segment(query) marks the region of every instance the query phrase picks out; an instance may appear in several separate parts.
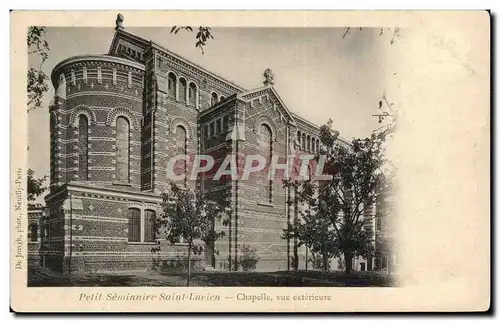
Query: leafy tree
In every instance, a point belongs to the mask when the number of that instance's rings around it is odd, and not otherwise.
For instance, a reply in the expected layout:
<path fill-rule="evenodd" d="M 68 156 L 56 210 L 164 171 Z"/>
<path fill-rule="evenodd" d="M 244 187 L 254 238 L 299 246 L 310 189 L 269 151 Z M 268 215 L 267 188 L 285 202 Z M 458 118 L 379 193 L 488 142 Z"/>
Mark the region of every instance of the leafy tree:
<path fill-rule="evenodd" d="M 290 222 L 284 232 L 283 238 L 298 239 L 297 248 L 305 244 L 315 254 L 322 256 L 322 267 L 324 271 L 328 271 L 329 267 L 329 261 L 334 255 L 338 253 L 334 243 L 335 237 L 333 229 L 331 228 L 327 219 L 316 215 L 313 208 L 309 206 L 304 209 L 299 208 L 299 205 L 312 205 L 314 198 L 314 193 L 316 189 L 312 183 L 305 184 L 297 181 L 285 181 L 284 185 L 289 187 L 295 191 L 295 197 L 290 201 L 295 205 L 295 209 L 299 211 L 300 220 L 295 219 L 293 224 Z M 297 271 L 298 262 L 294 268 Z"/>
<path fill-rule="evenodd" d="M 296 237 L 311 247 L 312 251 L 323 255 L 325 266 L 329 257 L 343 255 L 346 273 L 350 273 L 352 269 L 352 259 L 356 256 L 365 256 L 373 251 L 373 239 L 370 232 L 364 230 L 364 215 L 370 206 L 374 204 L 381 192 L 386 190 L 388 181 L 383 171 L 383 167 L 386 162 L 383 153 L 383 145 L 387 132 L 383 131 L 372 134 L 369 138 L 353 140 L 351 147 L 345 147 L 337 143 L 338 132 L 331 129 L 332 120 L 320 128 L 321 141 L 324 147 L 319 153 L 325 157 L 325 172 L 331 175 L 331 179 L 318 182 L 307 181 L 292 183 L 299 186 L 298 195 L 299 202 L 306 203 L 308 207 L 305 211 L 301 211 L 302 220 L 294 226 L 286 228 L 285 235 Z"/>
<path fill-rule="evenodd" d="M 326 264 L 326 268 L 325 265 L 324 257 L 322 254 L 316 253 L 312 252 L 314 253 L 311 253 L 311 258 L 308 259 L 308 260 L 312 265 L 313 269 L 318 270 L 323 269 L 321 270 L 328 271 L 330 268 L 330 264 L 329 260 Z"/>
<path fill-rule="evenodd" d="M 196 35 L 196 40 L 195 47 L 200 48 L 202 52 L 203 55 L 204 53 L 204 48 L 207 44 L 207 43 L 210 39 L 214 39 L 211 28 L 203 26 L 199 26 L 198 31 Z M 189 32 L 193 32 L 193 28 L 190 26 L 173 26 L 170 32 L 176 34 L 181 30 L 184 30 Z"/>
<path fill-rule="evenodd" d="M 35 173 L 32 169 L 28 169 L 27 176 L 27 180 L 28 208 L 32 208 L 41 207 L 41 204 L 35 202 L 37 197 L 44 193 L 48 188 L 43 186 L 47 178 L 47 175 L 39 179 L 35 178 Z"/>
<path fill-rule="evenodd" d="M 384 27 L 380 28 L 380 36 L 382 36 L 385 34 L 390 34 L 391 38 L 390 41 L 390 45 L 393 45 L 396 40 L 402 36 L 401 29 L 397 27 L 392 28 L 390 27 Z M 352 32 L 353 29 L 357 29 L 361 32 L 363 31 L 363 27 L 354 28 L 350 27 L 345 27 L 342 39 L 345 39 L 348 34 Z"/>
<path fill-rule="evenodd" d="M 27 70 L 27 85 L 28 107 L 28 111 L 41 107 L 43 95 L 48 91 L 48 84 L 47 86 L 48 77 L 42 69 L 42 65 L 48 58 L 48 51 L 50 50 L 48 42 L 42 38 L 46 33 L 46 27 L 32 26 L 28 28 L 27 39 L 28 55 L 38 55 L 40 58 L 40 64 L 38 69 L 32 67 Z"/>
<path fill-rule="evenodd" d="M 33 68 L 29 68 L 27 72 L 27 90 L 28 102 L 27 111 L 33 110 L 42 106 L 42 100 L 43 96 L 48 90 L 48 86 L 46 82 L 48 79 L 47 75 L 42 70 L 42 65 L 48 58 L 49 45 L 47 41 L 43 39 L 47 28 L 38 26 L 32 26 L 28 28 L 27 39 L 28 55 L 38 55 L 41 61 L 38 69 Z M 32 169 L 28 169 L 27 178 L 28 208 L 41 207 L 41 204 L 35 203 L 34 202 L 38 196 L 41 195 L 48 189 L 42 185 L 46 182 L 47 176 L 40 178 L 35 178 L 35 173 Z"/>
<path fill-rule="evenodd" d="M 157 230 L 165 239 L 171 243 L 176 243 L 180 237 L 187 243 L 188 249 L 188 267 L 187 286 L 189 286 L 191 277 L 191 259 L 192 253 L 197 254 L 202 254 L 204 247 L 203 242 L 207 245 L 213 245 L 216 240 L 224 236 L 225 232 L 219 232 L 215 230 L 215 223 L 221 220 L 225 226 L 228 222 L 228 216 L 224 216 L 229 214 L 230 199 L 228 198 L 230 189 L 225 190 L 216 195 L 210 195 L 199 190 L 193 192 L 191 189 L 179 186 L 172 182 L 170 191 L 163 194 L 163 213 L 157 217 Z M 160 251 L 160 245 L 159 243 L 153 248 L 153 252 Z"/>
<path fill-rule="evenodd" d="M 242 270 L 246 272 L 251 271 L 255 269 L 259 259 L 258 255 L 256 253 L 255 249 L 249 247 L 251 246 L 247 245 L 243 245 L 241 249 L 241 255 L 239 260 L 239 264 Z"/>

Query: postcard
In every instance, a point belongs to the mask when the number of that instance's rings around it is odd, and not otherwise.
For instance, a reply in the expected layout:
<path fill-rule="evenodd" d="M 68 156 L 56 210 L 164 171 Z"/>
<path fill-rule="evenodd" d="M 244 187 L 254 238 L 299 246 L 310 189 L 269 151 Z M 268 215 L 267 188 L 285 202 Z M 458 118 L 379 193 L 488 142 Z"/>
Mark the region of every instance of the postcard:
<path fill-rule="evenodd" d="M 485 11 L 11 11 L 11 309 L 16 312 L 482 312 L 490 308 L 490 14 Z"/>

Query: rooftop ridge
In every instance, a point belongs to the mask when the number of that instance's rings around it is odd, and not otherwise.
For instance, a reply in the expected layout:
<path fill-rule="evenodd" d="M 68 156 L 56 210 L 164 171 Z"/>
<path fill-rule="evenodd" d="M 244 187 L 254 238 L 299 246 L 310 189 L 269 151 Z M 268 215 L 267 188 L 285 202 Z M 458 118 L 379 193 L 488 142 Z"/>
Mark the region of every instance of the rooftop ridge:
<path fill-rule="evenodd" d="M 314 127 L 317 127 L 318 129 L 322 126 L 319 126 L 308 120 L 302 116 L 294 112 L 291 112 L 291 113 L 295 119 L 296 118 Z M 341 141 L 347 144 L 350 144 L 349 140 L 344 137 L 343 137 L 339 135 L 338 138 Z"/>

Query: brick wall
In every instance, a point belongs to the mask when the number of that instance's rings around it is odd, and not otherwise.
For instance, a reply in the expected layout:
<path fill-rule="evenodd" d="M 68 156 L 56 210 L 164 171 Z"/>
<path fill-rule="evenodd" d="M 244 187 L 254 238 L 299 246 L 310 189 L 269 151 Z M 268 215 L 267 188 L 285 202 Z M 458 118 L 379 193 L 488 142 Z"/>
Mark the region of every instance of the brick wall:
<path fill-rule="evenodd" d="M 212 154 L 216 159 L 216 170 L 227 155 L 238 155 L 241 168 L 247 155 L 262 153 L 258 140 L 260 124 L 266 124 L 272 131 L 272 155 L 279 155 L 282 164 L 300 143 L 296 135 L 304 133 L 315 143 L 319 129 L 305 120 L 294 120 L 272 88 L 246 92 L 192 64 L 188 63 L 153 44 L 147 46 L 135 43 L 136 55 L 141 63 L 110 56 L 92 56 L 69 59 L 56 66 L 52 75 L 56 96 L 51 109 L 51 193 L 48 198 L 50 237 L 39 247 L 48 265 L 60 270 L 102 270 L 147 269 L 155 260 L 151 254 L 151 243 L 129 243 L 127 239 L 127 210 L 135 203 L 142 210 L 152 207 L 158 210 L 158 204 L 139 197 L 148 190 L 155 198 L 168 189 L 170 181 L 166 169 L 168 161 L 179 153 L 176 132 L 179 125 L 187 132 L 187 154 L 191 157 L 199 153 Z M 287 192 L 280 179 L 272 181 L 272 199 L 263 195 L 263 185 L 269 185 L 264 176 L 254 177 L 250 180 L 224 183 L 212 180 L 213 173 L 188 183 L 188 187 L 210 191 L 215 198 L 223 186 L 232 189 L 233 213 L 229 226 L 223 227 L 219 222 L 216 226 L 227 234 L 215 244 L 215 263 L 211 263 L 212 251 L 209 246 L 206 253 L 196 258 L 200 264 L 207 260 L 218 269 L 228 269 L 230 256 L 234 262 L 243 244 L 256 250 L 260 259 L 257 270 L 287 269 L 294 242 L 282 238 L 283 230 L 294 217 L 294 209 L 287 209 Z M 129 182 L 116 182 L 117 155 L 116 120 L 120 116 L 126 117 L 130 123 Z M 88 119 L 88 181 L 79 177 L 79 140 L 78 115 L 85 115 Z M 167 267 L 179 267 L 183 265 L 186 249 L 185 245 L 164 245 L 158 259 Z M 74 185 L 96 190 L 92 193 L 72 193 L 70 198 L 67 193 Z M 126 32 L 119 31 L 121 51 L 128 46 Z M 173 93 L 168 82 L 169 75 L 175 75 L 176 88 Z M 108 196 L 114 193 L 122 195 L 119 199 Z"/>
<path fill-rule="evenodd" d="M 85 115 L 88 120 L 88 180 L 110 184 L 116 181 L 116 164 L 115 160 L 116 148 L 116 117 L 125 117 L 130 125 L 130 165 L 129 182 L 124 182 L 136 187 L 140 187 L 141 151 L 141 128 L 143 85 L 143 72 L 140 68 L 128 65 L 126 60 L 116 62 L 116 59 L 95 59 L 90 55 L 87 59 L 77 59 L 55 68 L 52 74 L 57 81 L 54 85 L 57 89 L 60 82 L 65 82 L 65 93 L 64 97 L 57 96 L 51 111 L 55 116 L 57 121 L 52 130 L 51 136 L 54 146 L 51 156 L 51 163 L 54 170 L 51 186 L 57 186 L 75 180 L 81 180 L 78 175 L 79 161 L 78 157 L 79 151 L 78 140 L 79 136 L 78 119 L 80 115 Z"/>

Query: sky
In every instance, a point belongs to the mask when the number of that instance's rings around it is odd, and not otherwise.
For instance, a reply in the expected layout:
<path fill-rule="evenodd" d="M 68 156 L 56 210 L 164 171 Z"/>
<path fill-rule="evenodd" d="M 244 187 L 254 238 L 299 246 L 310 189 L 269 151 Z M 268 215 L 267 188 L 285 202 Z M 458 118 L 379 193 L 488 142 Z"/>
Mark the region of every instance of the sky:
<path fill-rule="evenodd" d="M 377 111 L 377 105 L 385 89 L 384 79 L 387 71 L 384 65 L 384 49 L 388 46 L 387 39 L 379 35 L 379 29 L 354 29 L 343 39 L 345 28 L 212 28 L 214 39 L 209 41 L 203 55 L 200 49 L 195 47 L 195 33 L 181 31 L 177 34 L 170 34 L 170 27 L 154 28 L 127 28 L 125 23 L 125 30 L 136 35 L 155 42 L 199 65 L 249 90 L 263 86 L 263 71 L 268 68 L 273 70 L 275 77 L 275 88 L 290 111 L 295 113 L 319 125 L 325 124 L 331 117 L 334 126 L 343 138 L 365 137 L 378 127 L 377 119 L 371 115 Z M 92 28 L 72 27 L 49 27 L 45 36 L 50 46 L 49 59 L 41 66 L 48 76 L 57 63 L 71 56 L 89 54 L 104 54 L 108 52 L 114 33 L 114 28 L 96 27 Z M 45 94 L 43 107 L 29 113 L 29 166 L 38 176 L 49 175 L 49 119 L 48 106 L 54 91 L 51 83 L 49 92 Z M 39 67 L 39 60 L 32 56 L 28 62 L 30 67 Z"/>

